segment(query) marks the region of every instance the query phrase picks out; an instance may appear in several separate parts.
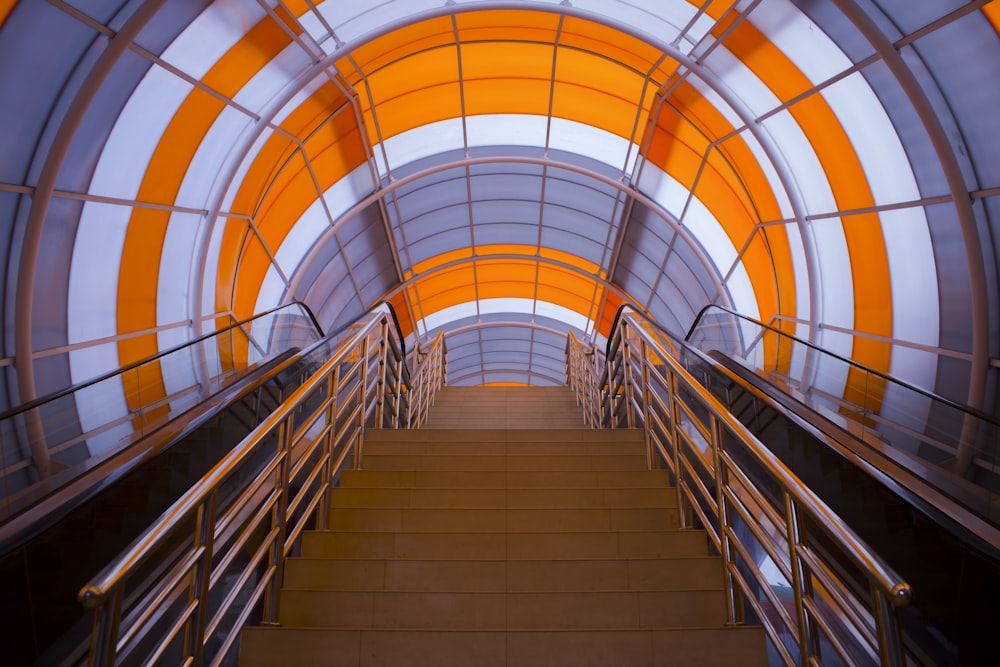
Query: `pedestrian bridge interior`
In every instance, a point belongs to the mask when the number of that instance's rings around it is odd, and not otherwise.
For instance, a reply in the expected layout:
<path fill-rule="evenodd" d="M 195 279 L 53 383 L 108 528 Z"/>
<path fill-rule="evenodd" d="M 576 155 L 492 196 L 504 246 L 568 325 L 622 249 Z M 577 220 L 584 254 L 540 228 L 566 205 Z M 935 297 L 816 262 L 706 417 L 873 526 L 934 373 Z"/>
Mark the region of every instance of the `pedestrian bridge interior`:
<path fill-rule="evenodd" d="M 1000 413 L 1000 78 L 1000 2 L 993 0 L 326 0 L 0 0 L 0 291 L 0 410 L 9 413 L 97 377 L 111 377 L 37 417 L 1 423 L 5 504 L 21 489 L 110 454 L 142 428 L 139 411 L 155 404 L 154 422 L 210 397 L 218 374 L 251 370 L 269 356 L 252 335 L 111 374 L 265 313 L 276 313 L 260 331 L 290 311 L 325 335 L 342 331 L 384 301 L 391 305 L 406 349 L 420 353 L 443 333 L 449 386 L 566 385 L 567 335 L 602 352 L 623 305 L 683 340 L 705 307 L 734 316 L 736 336 L 749 348 L 761 324 L 855 363 L 818 367 L 804 347 L 761 346 L 777 373 L 843 403 L 928 424 L 937 414 L 936 396 L 995 419 Z M 996 475 L 997 460 L 959 451 L 959 475 L 976 465 Z M 46 448 L 63 437 L 77 438 L 71 448 Z"/>

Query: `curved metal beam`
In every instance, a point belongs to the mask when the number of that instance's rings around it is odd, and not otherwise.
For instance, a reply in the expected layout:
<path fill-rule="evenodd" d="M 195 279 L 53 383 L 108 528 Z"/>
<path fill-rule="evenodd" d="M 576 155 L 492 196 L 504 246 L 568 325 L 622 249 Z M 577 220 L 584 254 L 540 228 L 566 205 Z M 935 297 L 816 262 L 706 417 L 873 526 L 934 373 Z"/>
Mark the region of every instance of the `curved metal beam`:
<path fill-rule="evenodd" d="M 501 327 L 522 328 L 535 330 L 560 336 L 566 336 L 566 331 L 563 331 L 535 323 L 531 322 L 505 321 L 497 321 L 493 322 L 481 322 L 464 326 L 449 330 L 445 332 L 445 337 L 447 337 L 491 327 Z"/>
<path fill-rule="evenodd" d="M 954 204 L 964 246 L 969 274 L 972 312 L 972 357 L 967 404 L 976 409 L 982 409 L 984 405 L 987 377 L 990 368 L 989 351 L 989 301 L 984 258 L 981 251 L 979 234 L 968 190 L 947 134 L 934 108 L 913 72 L 907 65 L 896 48 L 865 12 L 852 2 L 845 0 L 834 0 L 835 4 L 875 49 L 891 72 L 910 102 L 927 133 L 944 174 Z M 974 453 L 974 434 L 966 434 L 969 425 L 965 425 L 956 465 L 956 472 L 963 473 L 971 464 Z"/>
<path fill-rule="evenodd" d="M 460 382 L 468 378 L 472 378 L 478 376 L 486 376 L 495 375 L 506 372 L 526 375 L 529 380 L 531 376 L 537 376 L 551 381 L 557 385 L 565 385 L 565 377 L 555 378 L 547 374 L 535 371 L 530 371 L 522 373 L 517 371 L 482 370 L 474 373 L 470 373 L 457 377 L 452 380 L 449 380 L 449 384 L 456 382 Z"/>
<path fill-rule="evenodd" d="M 734 94 L 722 85 L 721 79 L 706 69 L 696 60 L 679 50 L 676 46 L 624 22 L 572 7 L 567 2 L 557 5 L 524 1 L 497 0 L 489 4 L 489 10 L 529 10 L 575 17 L 604 25 L 652 45 L 693 71 L 704 81 L 737 113 L 768 158 L 780 181 L 793 210 L 794 218 L 802 239 L 810 304 L 808 316 L 810 340 L 818 340 L 820 332 L 817 314 L 822 298 L 816 249 L 803 204 L 790 170 L 777 147 L 755 122 L 755 114 Z M 214 195 L 210 197 L 209 215 L 204 237 L 196 256 L 194 266 L 204 266 L 207 258 L 208 246 L 226 194 L 232 186 L 239 168 L 264 130 L 301 89 L 326 69 L 359 45 L 369 42 L 416 22 L 484 10 L 482 5 L 447 4 L 438 8 L 420 11 L 384 24 L 369 32 L 352 44 L 338 42 L 335 50 L 303 72 L 266 106 L 255 125 L 241 136 L 241 141 L 230 153 L 233 158 L 228 167 L 221 170 Z M 201 282 L 192 292 L 191 305 L 196 314 L 201 312 L 204 275 L 197 276 Z M 613 186 L 620 189 L 624 187 L 620 182 L 612 182 Z M 638 190 L 626 189 L 629 194 L 638 194 Z M 373 195 L 376 199 L 383 191 L 377 191 Z M 661 211 L 657 205 L 650 208 L 655 211 Z M 728 294 L 727 290 L 720 290 L 721 294 Z M 201 322 L 196 316 L 192 321 Z"/>
<path fill-rule="evenodd" d="M 43 227 L 59 174 L 80 124 L 103 83 L 138 34 L 159 10 L 166 0 L 149 0 L 141 5 L 116 34 L 109 39 L 107 46 L 97 59 L 69 106 L 46 156 L 31 202 L 20 252 L 16 289 L 15 314 L 15 361 L 20 402 L 24 403 L 37 398 L 34 370 L 32 333 L 34 284 L 40 250 Z M 35 464 L 43 478 L 48 476 L 50 466 L 40 419 L 36 425 L 29 414 L 29 435 Z"/>
<path fill-rule="evenodd" d="M 528 164 L 559 168 L 586 176 L 625 193 L 657 214 L 665 223 L 688 243 L 711 277 L 714 286 L 728 307 L 733 308 L 729 294 L 714 263 L 688 229 L 672 218 L 656 201 L 616 179 L 584 167 L 552 159 L 551 157 L 517 156 L 465 157 L 430 167 L 397 179 L 380 189 L 374 191 L 362 199 L 340 216 L 334 225 L 324 230 L 300 262 L 300 266 L 308 266 L 329 240 L 341 227 L 366 208 L 387 194 L 421 179 L 451 169 L 499 163 Z M 301 271 L 295 270 L 288 293 L 295 294 L 300 282 Z"/>

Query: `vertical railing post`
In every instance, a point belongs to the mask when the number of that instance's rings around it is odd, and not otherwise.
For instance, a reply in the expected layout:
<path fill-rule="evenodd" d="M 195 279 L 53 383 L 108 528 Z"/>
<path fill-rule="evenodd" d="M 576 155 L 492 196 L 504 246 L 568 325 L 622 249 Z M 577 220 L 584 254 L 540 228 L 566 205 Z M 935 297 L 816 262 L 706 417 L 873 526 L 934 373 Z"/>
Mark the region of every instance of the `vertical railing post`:
<path fill-rule="evenodd" d="M 95 611 L 90 653 L 88 659 L 88 667 L 109 667 L 113 665 L 117 650 L 118 634 L 120 622 L 123 593 L 122 587 L 118 586 L 114 590 L 109 600 L 105 600 Z"/>
<path fill-rule="evenodd" d="M 808 583 L 805 579 L 801 560 L 798 553 L 801 537 L 801 533 L 797 508 L 787 490 L 784 494 L 787 531 L 786 535 L 794 596 L 796 619 L 798 630 L 798 642 L 800 654 L 800 664 L 806 665 L 811 664 L 810 659 L 814 652 L 814 645 L 805 608 L 805 598 L 808 593 Z"/>
<path fill-rule="evenodd" d="M 329 526 L 331 488 L 333 481 L 334 472 L 333 468 L 336 456 L 337 418 L 338 410 L 338 398 L 337 393 L 339 385 L 340 368 L 338 364 L 327 377 L 327 403 L 325 420 L 328 431 L 324 445 L 324 455 L 326 462 L 320 483 L 323 489 L 321 501 L 317 505 L 317 511 L 316 524 L 320 530 L 327 530 Z"/>
<path fill-rule="evenodd" d="M 365 427 L 367 408 L 368 356 L 370 335 L 366 335 L 361 342 L 359 378 L 359 393 L 360 409 L 358 417 L 357 430 L 355 436 L 353 464 L 354 469 L 360 469 L 362 461 L 363 436 Z"/>
<path fill-rule="evenodd" d="M 633 407 L 634 392 L 634 388 L 632 380 L 632 354 L 630 336 L 630 328 L 626 322 L 622 320 L 619 325 L 623 330 L 621 347 L 620 348 L 622 356 L 622 399 L 625 404 L 625 419 L 627 428 L 634 428 L 635 424 L 635 419 Z"/>
<path fill-rule="evenodd" d="M 284 546 L 286 533 L 290 463 L 291 418 L 289 417 L 280 423 L 278 430 L 278 443 L 277 454 L 279 458 L 279 464 L 275 472 L 278 495 L 274 510 L 276 533 L 271 549 L 271 560 L 275 573 L 268 585 L 265 593 L 264 616 L 263 621 L 267 624 L 276 624 L 278 616 L 279 592 L 283 580 Z"/>
<path fill-rule="evenodd" d="M 872 583 L 871 590 L 875 605 L 874 611 L 881 667 L 904 667 L 906 662 L 903 648 L 901 631 L 898 620 L 896 608 L 892 600 Z"/>
<path fill-rule="evenodd" d="M 730 545 L 731 519 L 725 492 L 728 481 L 728 473 L 724 455 L 725 431 L 717 418 L 712 414 L 711 423 L 712 446 L 715 470 L 717 514 L 721 556 L 724 564 L 727 623 L 734 625 L 739 621 L 736 598 L 737 588 L 734 584 L 732 573 L 735 564 Z"/>
<path fill-rule="evenodd" d="M 668 366 L 666 370 L 667 400 L 666 399 L 670 421 L 672 452 L 674 471 L 674 482 L 676 487 L 678 499 L 678 513 L 680 528 L 687 528 L 691 522 L 688 517 L 687 502 L 683 490 L 684 473 L 682 455 L 682 442 L 680 432 L 681 409 L 679 404 L 677 375 L 673 366 Z"/>
<path fill-rule="evenodd" d="M 645 340 L 640 340 L 640 373 L 642 400 L 644 441 L 646 446 L 647 464 L 647 469 L 652 469 L 654 459 L 651 432 L 650 409 L 651 411 L 650 386 L 649 355 L 648 345 Z"/>
<path fill-rule="evenodd" d="M 193 579 L 191 596 L 198 603 L 194 619 L 189 622 L 189 633 L 187 639 L 188 654 L 192 657 L 194 667 L 202 665 L 205 640 L 205 631 L 208 623 L 210 588 L 214 545 L 216 496 L 218 492 L 212 491 L 197 510 L 195 528 L 196 540 L 195 549 L 201 548 L 202 552 L 195 567 L 195 575 Z"/>
<path fill-rule="evenodd" d="M 400 428 L 404 403 L 407 399 L 407 389 L 404 384 L 405 355 L 400 352 L 400 356 L 396 361 L 395 368 L 396 403 L 393 418 L 393 428 Z"/>
<path fill-rule="evenodd" d="M 388 332 L 389 324 L 388 320 L 383 318 L 380 328 L 380 337 L 378 354 L 379 356 L 379 373 L 376 390 L 376 400 L 375 425 L 379 428 L 383 427 L 385 394 L 386 394 L 386 369 L 388 350 Z"/>

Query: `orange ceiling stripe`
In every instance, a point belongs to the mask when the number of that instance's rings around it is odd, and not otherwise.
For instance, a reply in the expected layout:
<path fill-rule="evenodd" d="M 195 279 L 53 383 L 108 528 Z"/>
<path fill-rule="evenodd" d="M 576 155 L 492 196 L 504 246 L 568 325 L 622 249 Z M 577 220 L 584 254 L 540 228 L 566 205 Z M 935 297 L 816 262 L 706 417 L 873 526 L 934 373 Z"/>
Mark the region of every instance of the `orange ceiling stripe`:
<path fill-rule="evenodd" d="M 805 133 L 826 173 L 837 204 L 841 210 L 874 206 L 874 200 L 861 164 L 835 114 L 820 94 L 814 94 L 791 107 L 789 111 Z M 877 215 L 861 216 L 850 222 L 845 221 L 844 230 L 851 259 L 853 288 L 855 297 L 854 328 L 860 331 L 888 337 L 892 336 L 892 297 L 885 243 Z M 781 100 L 789 100 L 813 86 L 799 69 L 753 25 L 744 21 L 730 35 L 724 45 L 768 85 Z M 853 358 L 860 363 L 881 371 L 888 370 L 892 346 L 855 337 Z"/>
<path fill-rule="evenodd" d="M 454 31 L 451 20 L 445 16 L 407 25 L 354 49 L 351 54 L 354 62 L 364 72 L 370 74 L 398 60 L 420 52 L 430 50 L 442 46 L 454 45 Z M 337 63 L 338 69 L 358 84 L 353 64 L 346 58 Z"/>
<path fill-rule="evenodd" d="M 643 41 L 614 29 L 600 24 L 575 17 L 566 17 L 560 37 L 560 46 L 570 47 L 618 61 L 644 75 L 651 71 L 663 54 L 659 49 Z"/>
<path fill-rule="evenodd" d="M 414 293 L 411 302 L 420 304 L 420 317 L 425 317 L 455 304 L 476 301 L 476 292 L 474 287 L 475 275 L 471 264 L 466 264 L 443 270 L 418 280 L 414 284 Z"/>
<path fill-rule="evenodd" d="M 414 282 L 415 296 L 419 296 L 423 317 L 449 307 L 479 299 L 502 298 L 538 299 L 561 305 L 592 319 L 594 315 L 593 295 L 595 288 L 595 279 L 568 268 L 550 265 L 527 258 L 523 260 L 511 259 L 476 259 L 420 277 Z"/>
<path fill-rule="evenodd" d="M 985 15 L 987 19 L 992 25 L 998 34 L 1000 34 L 1000 1 L 992 0 L 990 2 L 983 6 L 981 10 Z"/>
<path fill-rule="evenodd" d="M 550 259 L 576 267 L 589 274 L 600 277 L 604 277 L 598 265 L 575 255 L 558 250 L 545 247 L 539 248 L 539 255 L 544 258 Z"/>
<path fill-rule="evenodd" d="M 253 209 L 257 226 L 272 252 L 276 252 L 291 229 L 291 223 L 299 219 L 318 196 L 315 183 L 297 146 L 274 134 L 257 157 L 237 198 L 240 206 Z M 334 117 L 313 131 L 305 146 L 322 192 L 326 190 L 365 161 L 366 156 L 354 115 L 350 109 L 343 108 Z M 271 264 L 266 254 L 245 252 L 246 234 L 233 233 L 225 235 L 219 257 L 225 259 L 225 274 L 221 258 L 216 290 L 217 308 L 223 310 L 232 309 L 239 319 L 254 315 L 257 294 Z M 275 156 L 280 151 L 283 159 L 278 170 L 273 173 Z M 286 153 L 291 146 L 296 152 Z"/>
<path fill-rule="evenodd" d="M 157 323 L 156 312 L 157 292 L 162 249 L 170 217 L 170 212 L 136 207 L 131 214 L 122 252 L 117 299 L 117 327 L 120 334 L 155 328 Z M 166 204 L 174 203 L 186 167 L 204 135 L 222 108 L 222 102 L 196 88 L 188 97 L 172 120 L 153 154 L 137 196 L 137 200 Z M 156 335 L 151 334 L 122 340 L 118 343 L 120 365 L 125 365 L 155 354 L 159 349 Z M 143 386 L 143 392 L 162 391 L 161 387 Z M 134 376 L 127 376 L 126 385 Z M 126 394 L 133 394 L 126 386 Z"/>
<path fill-rule="evenodd" d="M 443 253 L 414 264 L 412 270 L 416 274 L 423 274 L 437 267 L 447 263 L 459 260 L 471 258 L 473 253 L 471 248 L 466 247 Z"/>
<path fill-rule="evenodd" d="M 407 306 L 407 301 L 405 293 L 401 291 L 386 299 L 393 307 L 396 314 L 402 335 L 404 338 L 409 335 L 414 331 L 415 327 L 410 315 L 410 310 Z"/>
<path fill-rule="evenodd" d="M 783 227 L 770 227 L 765 229 L 766 244 L 755 238 L 746 254 L 747 270 L 756 293 L 760 315 L 766 321 L 776 314 L 795 315 L 797 308 L 795 274 L 788 237 Z M 752 224 L 781 219 L 782 214 L 770 182 L 750 148 L 742 136 L 734 136 L 718 146 L 709 159 L 717 170 L 728 182 L 732 191 L 744 200 Z M 708 137 L 728 136 L 734 129 L 729 121 L 690 84 L 684 83 L 673 91 L 670 101 L 688 121 Z M 738 250 L 746 240 L 745 236 L 733 240 Z M 794 322 L 782 321 L 781 326 L 793 328 Z M 725 168 L 719 164 L 719 154 L 724 158 Z M 711 208 L 712 202 L 704 202 Z M 724 226 L 727 221 L 719 219 Z"/>
<path fill-rule="evenodd" d="M 601 334 L 606 337 L 610 336 L 611 329 L 614 322 L 614 318 L 619 308 L 624 304 L 624 300 L 614 291 L 608 291 L 606 300 L 603 309 L 600 314 L 600 318 L 597 322 L 597 331 Z"/>
<path fill-rule="evenodd" d="M 0 26 L 1 28 L 12 11 L 18 0 L 0 0 Z"/>
<path fill-rule="evenodd" d="M 553 13 L 521 10 L 485 10 L 457 14 L 455 18 L 463 48 L 466 43 L 480 41 L 513 40 L 546 44 L 554 44 L 559 23 L 559 17 Z"/>
<path fill-rule="evenodd" d="M 631 138 L 635 122 L 638 101 L 642 95 L 643 78 L 618 64 L 582 52 L 560 48 L 557 55 L 556 74 L 557 81 L 553 95 L 553 114 L 558 117 L 571 119 L 604 129 L 624 138 Z"/>
<path fill-rule="evenodd" d="M 156 327 L 156 299 L 162 248 L 170 216 L 168 212 L 137 208 L 133 211 L 123 247 L 117 302 L 118 332 L 127 333 Z M 194 89 L 183 102 L 162 136 L 151 158 L 137 196 L 139 200 L 173 205 L 188 166 L 205 136 L 224 106 L 221 101 L 199 89 Z M 202 81 L 224 95 L 232 96 L 265 64 L 271 60 L 288 42 L 288 36 L 270 19 L 266 19 L 253 28 L 216 63 Z M 136 396 L 141 390 L 145 403 L 152 396 L 163 395 L 164 388 L 158 371 L 140 375 L 128 374 L 123 378 L 126 396 Z M 155 353 L 158 349 L 156 336 L 151 334 L 119 341 L 119 363 L 123 365 Z"/>

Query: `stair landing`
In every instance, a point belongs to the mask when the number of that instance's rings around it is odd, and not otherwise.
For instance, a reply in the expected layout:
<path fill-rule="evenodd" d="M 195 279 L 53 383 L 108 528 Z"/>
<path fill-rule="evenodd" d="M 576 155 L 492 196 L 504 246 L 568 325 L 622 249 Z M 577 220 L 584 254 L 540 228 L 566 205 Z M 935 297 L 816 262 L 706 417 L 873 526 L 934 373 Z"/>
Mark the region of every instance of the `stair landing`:
<path fill-rule="evenodd" d="M 709 554 L 704 532 L 678 529 L 675 491 L 667 486 L 666 472 L 648 470 L 641 432 L 606 431 L 577 428 L 499 428 L 496 400 L 481 410 L 472 405 L 489 390 L 450 390 L 445 405 L 462 402 L 467 408 L 448 417 L 457 426 L 406 431 L 368 431 L 362 470 L 343 471 L 330 514 L 330 531 L 304 534 L 300 557 L 288 560 L 280 602 L 280 627 L 247 628 L 241 636 L 240 667 L 351 666 L 540 666 L 767 665 L 763 632 L 758 628 L 726 627 L 721 560 Z M 531 410 L 567 420 L 580 412 L 572 400 L 547 403 L 534 393 Z M 520 401 L 505 388 L 505 403 Z"/>

